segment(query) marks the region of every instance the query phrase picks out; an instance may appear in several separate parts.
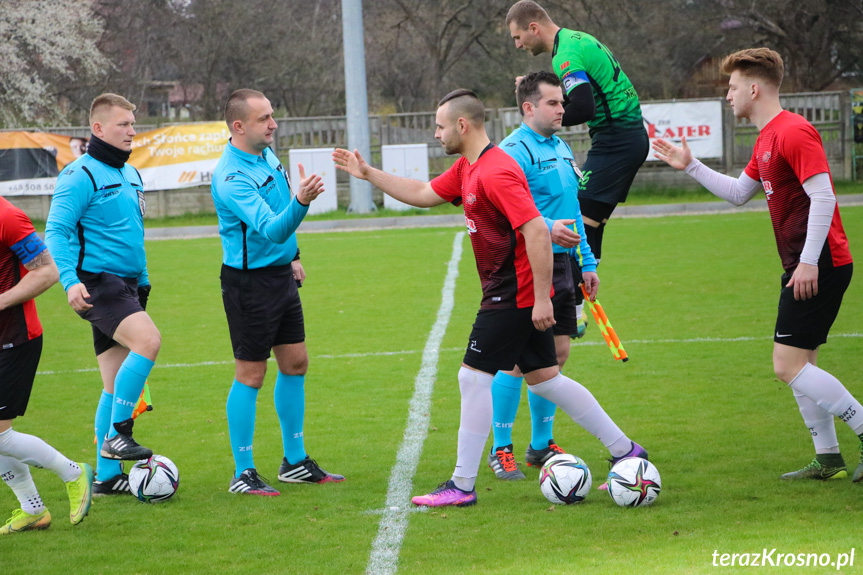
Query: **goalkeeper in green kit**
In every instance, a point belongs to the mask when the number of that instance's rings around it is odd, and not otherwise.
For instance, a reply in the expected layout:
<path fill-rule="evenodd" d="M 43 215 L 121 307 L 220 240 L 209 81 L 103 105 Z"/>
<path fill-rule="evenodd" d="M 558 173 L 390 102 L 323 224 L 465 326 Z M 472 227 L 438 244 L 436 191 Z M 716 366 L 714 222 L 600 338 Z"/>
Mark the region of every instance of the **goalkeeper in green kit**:
<path fill-rule="evenodd" d="M 636 90 L 609 49 L 588 33 L 561 28 L 555 24 L 541 6 L 530 0 L 520 0 L 511 7 L 506 18 L 506 23 L 516 47 L 535 55 L 551 52 L 554 71 L 561 80 L 566 99 L 563 126 L 570 126 L 587 123 L 591 139 L 591 148 L 583 165 L 578 196 L 588 242 L 598 263 L 601 259 L 604 227 L 618 203 L 624 202 L 636 173 L 647 157 L 649 149 L 649 141 L 642 117 Z"/>

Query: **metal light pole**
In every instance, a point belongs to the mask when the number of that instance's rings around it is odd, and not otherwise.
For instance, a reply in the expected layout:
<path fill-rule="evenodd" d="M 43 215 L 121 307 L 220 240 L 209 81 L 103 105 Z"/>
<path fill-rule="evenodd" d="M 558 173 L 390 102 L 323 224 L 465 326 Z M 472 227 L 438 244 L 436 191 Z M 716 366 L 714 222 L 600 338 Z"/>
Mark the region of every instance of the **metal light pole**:
<path fill-rule="evenodd" d="M 363 33 L 362 0 L 342 0 L 342 12 L 347 121 L 347 144 L 350 151 L 357 149 L 366 160 L 371 162 L 367 93 Z M 376 210 L 372 197 L 372 185 L 367 181 L 351 177 L 350 182 L 350 201 L 347 212 L 360 213 L 368 213 Z"/>

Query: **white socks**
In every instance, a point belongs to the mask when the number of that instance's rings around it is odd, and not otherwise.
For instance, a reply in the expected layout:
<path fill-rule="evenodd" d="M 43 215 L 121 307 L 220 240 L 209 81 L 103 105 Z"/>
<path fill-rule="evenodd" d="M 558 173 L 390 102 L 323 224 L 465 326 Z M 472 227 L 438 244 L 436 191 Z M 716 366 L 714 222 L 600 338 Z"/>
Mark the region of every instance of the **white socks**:
<path fill-rule="evenodd" d="M 796 390 L 792 390 L 805 424 L 809 429 L 815 448 L 816 454 L 827 453 L 840 453 L 833 415 L 820 407 L 810 399 Z"/>
<path fill-rule="evenodd" d="M 795 391 L 804 395 L 823 410 L 839 418 L 844 422 L 859 436 L 863 431 L 863 407 L 834 376 L 812 364 L 808 362 L 788 385 Z"/>
<path fill-rule="evenodd" d="M 461 366 L 458 376 L 461 398 L 461 414 L 458 435 L 457 461 L 452 480 L 458 488 L 467 491 L 473 490 L 479 467 L 483 458 L 484 447 L 491 429 L 493 418 L 491 388 L 493 375 L 469 369 Z"/>
<path fill-rule="evenodd" d="M 12 490 L 19 501 L 22 510 L 32 515 L 38 514 L 45 510 L 45 506 L 32 479 L 28 466 L 15 458 L 0 454 L 0 477 Z"/>
<path fill-rule="evenodd" d="M 64 456 L 54 448 L 38 437 L 17 432 L 11 428 L 0 434 L 0 455 L 5 455 L 16 459 L 28 465 L 51 470 L 65 482 L 73 481 L 80 476 L 81 470 L 79 466 Z"/>
<path fill-rule="evenodd" d="M 559 374 L 550 380 L 531 386 L 529 390 L 556 404 L 578 424 L 602 442 L 610 451 L 613 457 L 618 457 L 627 453 L 631 448 L 631 442 L 609 416 L 605 412 L 591 393 L 584 386 L 562 374 Z"/>

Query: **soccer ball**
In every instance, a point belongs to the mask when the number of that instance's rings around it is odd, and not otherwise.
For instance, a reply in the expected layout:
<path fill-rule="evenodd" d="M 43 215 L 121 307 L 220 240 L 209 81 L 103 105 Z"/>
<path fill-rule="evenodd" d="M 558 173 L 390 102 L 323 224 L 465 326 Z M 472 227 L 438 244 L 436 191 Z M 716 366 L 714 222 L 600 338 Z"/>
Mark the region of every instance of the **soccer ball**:
<path fill-rule="evenodd" d="M 654 464 L 644 458 L 630 457 L 619 461 L 612 466 L 608 476 L 608 493 L 617 505 L 627 507 L 649 506 L 655 501 L 661 491 L 661 479 L 658 471 Z"/>
<path fill-rule="evenodd" d="M 151 503 L 163 502 L 171 498 L 179 488 L 179 473 L 175 464 L 169 459 L 162 455 L 154 455 L 148 459 L 137 461 L 131 468 L 129 472 L 129 484 L 131 492 L 142 502 Z"/>
<path fill-rule="evenodd" d="M 539 478 L 541 492 L 552 504 L 571 504 L 581 502 L 589 492 L 592 484 L 592 477 L 586 462 L 571 454 L 558 454 L 546 461 L 541 470 Z"/>

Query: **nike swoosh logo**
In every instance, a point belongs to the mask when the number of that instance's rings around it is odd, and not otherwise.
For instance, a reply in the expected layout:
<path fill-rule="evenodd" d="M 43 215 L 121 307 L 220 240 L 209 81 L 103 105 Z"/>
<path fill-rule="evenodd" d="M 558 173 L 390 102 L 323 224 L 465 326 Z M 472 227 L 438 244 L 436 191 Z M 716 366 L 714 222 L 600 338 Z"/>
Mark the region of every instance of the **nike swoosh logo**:
<path fill-rule="evenodd" d="M 0 406 L 0 410 L 4 409 L 8 406 L 2 406 L 1 408 Z"/>
<path fill-rule="evenodd" d="M 776 331 L 775 337 L 778 338 L 790 337 L 793 334 L 781 334 L 777 332 Z"/>

